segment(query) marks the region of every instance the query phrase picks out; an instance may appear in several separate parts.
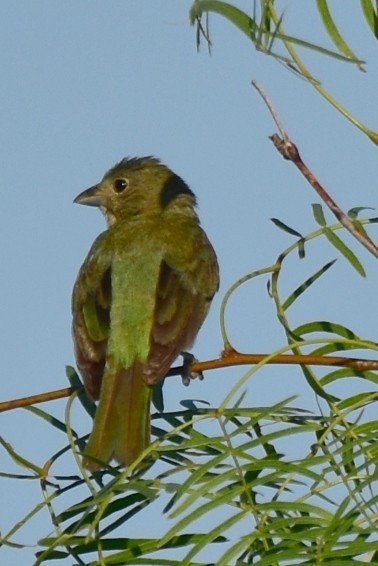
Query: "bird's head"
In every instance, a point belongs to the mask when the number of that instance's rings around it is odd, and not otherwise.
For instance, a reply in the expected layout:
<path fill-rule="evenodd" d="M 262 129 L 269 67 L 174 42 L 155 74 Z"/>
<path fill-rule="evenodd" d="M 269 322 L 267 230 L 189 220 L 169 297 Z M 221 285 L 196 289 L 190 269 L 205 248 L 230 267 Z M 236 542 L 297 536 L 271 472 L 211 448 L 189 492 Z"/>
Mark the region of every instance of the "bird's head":
<path fill-rule="evenodd" d="M 183 212 L 195 216 L 194 207 L 196 203 L 194 194 L 183 180 L 157 159 L 151 156 L 140 158 L 125 158 L 109 170 L 98 184 L 79 194 L 75 199 L 75 203 L 98 207 L 103 211 L 109 225 L 119 221 L 140 215 L 147 215 L 160 214 L 167 210 Z"/>

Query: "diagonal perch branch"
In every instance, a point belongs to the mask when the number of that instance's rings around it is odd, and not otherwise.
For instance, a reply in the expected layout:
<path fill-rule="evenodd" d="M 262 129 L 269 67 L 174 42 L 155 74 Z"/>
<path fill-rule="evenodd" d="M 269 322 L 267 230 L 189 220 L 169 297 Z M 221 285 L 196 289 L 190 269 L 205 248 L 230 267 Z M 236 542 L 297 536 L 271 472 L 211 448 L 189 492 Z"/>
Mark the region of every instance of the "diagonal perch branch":
<path fill-rule="evenodd" d="M 275 356 L 266 363 L 270 364 L 291 365 L 307 365 L 344 367 L 352 369 L 358 372 L 378 370 L 378 360 L 373 360 L 335 356 L 297 355 L 285 354 Z M 191 369 L 192 373 L 199 373 L 208 370 L 241 365 L 254 365 L 264 361 L 269 356 L 266 354 L 245 354 L 237 352 L 233 350 L 226 350 L 219 358 L 202 362 L 197 362 L 192 364 Z M 62 389 L 0 403 L 0 412 L 32 405 L 48 401 L 69 397 L 77 389 L 72 387 Z M 167 374 L 167 377 L 182 375 L 183 371 L 188 369 L 183 366 L 173 367 Z"/>
<path fill-rule="evenodd" d="M 271 102 L 256 81 L 252 81 L 252 84 L 260 94 L 267 106 L 279 130 L 281 135 L 275 134 L 269 136 L 276 148 L 284 158 L 291 161 L 299 170 L 342 225 L 369 251 L 378 259 L 378 248 L 375 244 L 366 234 L 361 232 L 352 221 L 340 208 L 320 183 L 315 176 L 303 161 L 295 144 L 291 141 L 280 120 Z"/>

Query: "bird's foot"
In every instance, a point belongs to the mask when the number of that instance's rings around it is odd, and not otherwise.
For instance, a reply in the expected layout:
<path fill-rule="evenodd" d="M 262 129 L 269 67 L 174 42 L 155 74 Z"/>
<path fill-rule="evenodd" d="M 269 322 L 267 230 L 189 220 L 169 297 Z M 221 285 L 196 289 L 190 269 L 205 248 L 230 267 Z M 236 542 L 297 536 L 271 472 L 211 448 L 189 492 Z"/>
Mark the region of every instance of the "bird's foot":
<path fill-rule="evenodd" d="M 183 385 L 188 386 L 191 380 L 197 379 L 202 380 L 204 379 L 203 372 L 193 372 L 191 369 L 192 365 L 198 361 L 193 354 L 186 352 L 180 352 L 183 359 L 183 368 L 181 376 Z"/>

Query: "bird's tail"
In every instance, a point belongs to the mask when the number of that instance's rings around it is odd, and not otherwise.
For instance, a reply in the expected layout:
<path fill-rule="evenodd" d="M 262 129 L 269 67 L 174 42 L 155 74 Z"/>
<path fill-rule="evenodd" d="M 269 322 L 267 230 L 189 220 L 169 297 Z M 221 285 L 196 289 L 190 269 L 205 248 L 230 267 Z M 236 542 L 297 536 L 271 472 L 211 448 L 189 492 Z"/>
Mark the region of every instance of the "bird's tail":
<path fill-rule="evenodd" d="M 142 363 L 136 362 L 129 368 L 120 370 L 116 372 L 106 369 L 103 378 L 99 403 L 96 413 L 92 432 L 84 453 L 84 465 L 91 470 L 101 469 L 101 462 L 107 463 L 114 458 L 121 464 L 125 466 L 130 465 L 150 443 L 150 413 L 151 389 L 145 382 L 142 376 Z"/>

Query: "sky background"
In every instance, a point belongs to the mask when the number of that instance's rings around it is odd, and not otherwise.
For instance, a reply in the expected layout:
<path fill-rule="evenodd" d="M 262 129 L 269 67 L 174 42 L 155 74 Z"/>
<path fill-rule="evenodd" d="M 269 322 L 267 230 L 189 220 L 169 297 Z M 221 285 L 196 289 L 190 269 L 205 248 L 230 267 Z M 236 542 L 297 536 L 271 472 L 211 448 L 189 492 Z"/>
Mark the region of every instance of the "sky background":
<path fill-rule="evenodd" d="M 275 227 L 269 219 L 274 216 L 305 234 L 316 228 L 310 204 L 320 201 L 292 164 L 281 158 L 267 137 L 276 130 L 267 110 L 250 83 L 255 78 L 267 92 L 302 156 L 344 211 L 355 206 L 378 207 L 376 179 L 376 147 L 331 107 L 309 85 L 269 57 L 255 51 L 249 40 L 217 15 L 210 18 L 213 53 L 209 57 L 205 44 L 197 54 L 194 28 L 188 22 L 189 1 L 165 0 L 90 0 L 4 0 L 0 9 L 1 129 L 1 263 L 0 294 L 2 318 L 2 400 L 6 400 L 66 387 L 65 366 L 74 364 L 71 336 L 70 296 L 76 274 L 94 238 L 106 226 L 99 211 L 72 204 L 74 196 L 99 181 L 105 171 L 125 156 L 156 155 L 187 181 L 198 197 L 200 219 L 216 250 L 221 270 L 221 287 L 193 351 L 200 360 L 217 357 L 222 348 L 219 326 L 219 304 L 226 290 L 240 276 L 273 263 L 280 252 L 294 241 Z M 283 276 L 283 297 L 328 260 L 339 257 L 336 264 L 288 313 L 293 326 L 313 319 L 337 321 L 372 340 L 378 341 L 376 318 L 377 261 L 345 236 L 366 267 L 368 276 L 364 281 L 325 240 L 309 244 L 304 262 L 292 257 Z M 306 63 L 329 91 L 371 128 L 377 130 L 378 45 L 359 11 L 359 3 L 332 0 L 333 13 L 351 46 L 366 63 L 367 74 L 353 67 L 306 51 Z M 227 312 L 228 332 L 235 349 L 251 353 L 272 351 L 286 342 L 266 290 L 265 277 L 242 286 L 231 302 Z M 65 437 L 28 412 L 20 409 L 0 415 L 0 435 L 25 457 L 40 466 L 67 441 Z M 298 393 L 297 406 L 311 407 L 315 404 L 299 370 L 276 368 L 262 371 L 248 383 L 245 404 L 266 406 Z M 220 402 L 244 369 L 235 368 L 207 373 L 205 380 L 183 390 L 178 380 L 170 380 L 165 395 L 167 410 L 178 409 L 181 398 L 205 399 L 213 406 Z M 4 533 L 42 498 L 37 482 L 1 480 L 0 530 Z M 281 1 L 287 32 L 332 47 L 310 2 Z M 30 545 L 52 529 L 46 512 L 15 537 L 14 542 Z M 35 548 L 20 549 L 0 548 L 1 564 L 32 564 Z M 90 420 L 77 402 L 72 417 L 75 428 L 83 434 L 89 431 Z M 0 472 L 23 472 L 2 449 Z M 55 401 L 42 407 L 63 420 L 66 401 Z M 78 473 L 73 461 L 67 457 L 58 466 L 59 473 Z M 377 226 L 369 233 L 378 242 Z M 248 11 L 253 2 L 239 2 Z"/>

